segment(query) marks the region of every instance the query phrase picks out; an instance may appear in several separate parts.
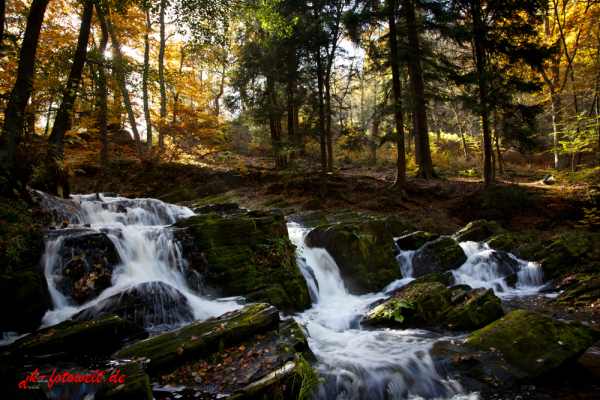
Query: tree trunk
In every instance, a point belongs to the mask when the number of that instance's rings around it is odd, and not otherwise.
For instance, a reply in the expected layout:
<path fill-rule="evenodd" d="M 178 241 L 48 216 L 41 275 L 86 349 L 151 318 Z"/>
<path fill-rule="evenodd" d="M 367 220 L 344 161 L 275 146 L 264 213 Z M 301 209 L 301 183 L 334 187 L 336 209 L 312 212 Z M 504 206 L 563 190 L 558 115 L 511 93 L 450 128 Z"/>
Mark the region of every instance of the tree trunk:
<path fill-rule="evenodd" d="M 143 105 L 146 124 L 146 151 L 149 156 L 152 149 L 152 124 L 149 106 L 148 88 L 149 68 L 150 49 L 149 38 L 151 27 L 150 9 L 146 10 L 146 30 L 144 38 L 144 62 L 142 86 Z"/>
<path fill-rule="evenodd" d="M 478 79 L 480 110 L 480 114 L 483 133 L 484 151 L 484 176 L 485 188 L 489 187 L 492 181 L 492 157 L 491 134 L 489 124 L 489 114 L 487 104 L 487 83 L 485 77 L 485 56 L 481 41 L 484 35 L 482 27 L 481 5 L 480 0 L 471 0 L 471 10 L 473 18 L 474 32 L 474 37 L 476 64 L 478 75 Z"/>
<path fill-rule="evenodd" d="M 403 4 L 406 16 L 408 44 L 410 49 L 411 56 L 408 65 L 411 89 L 413 100 L 413 113 L 416 142 L 416 151 L 419 168 L 416 178 L 427 179 L 436 178 L 431 157 L 427 120 L 426 105 L 424 89 L 423 74 L 420 57 L 420 53 L 419 34 L 414 5 L 411 0 L 403 0 Z"/>
<path fill-rule="evenodd" d="M 99 50 L 100 63 L 99 66 L 99 78 L 98 82 L 99 88 L 99 119 L 98 121 L 100 137 L 100 142 L 102 146 L 100 153 L 100 161 L 102 170 L 102 174 L 106 184 L 112 180 L 110 166 L 108 140 L 108 136 L 107 119 L 108 115 L 107 84 L 105 65 L 106 60 L 105 55 L 109 34 L 104 19 L 99 17 L 102 35 Z M 101 15 L 102 13 L 99 3 L 95 3 L 97 15 Z"/>
<path fill-rule="evenodd" d="M 406 187 L 406 166 L 405 153 L 404 130 L 404 125 L 402 107 L 402 98 L 400 80 L 400 64 L 397 38 L 396 19 L 395 14 L 396 8 L 396 4 L 395 0 L 387 0 L 387 14 L 390 33 L 389 37 L 392 78 L 392 83 L 394 98 L 394 113 L 396 132 L 397 160 L 396 167 L 396 180 L 390 189 L 397 190 L 404 190 Z"/>
<path fill-rule="evenodd" d="M 227 65 L 223 64 L 222 69 L 222 75 L 220 85 L 220 90 L 215 99 L 215 116 L 219 117 L 220 113 L 220 107 L 219 103 L 220 99 L 224 92 L 224 88 L 225 76 L 226 66 Z M 181 74 L 181 69 L 180 72 Z"/>
<path fill-rule="evenodd" d="M 49 133 L 50 129 L 50 124 L 52 109 L 54 98 L 51 97 L 50 102 L 48 109 L 46 121 L 46 124 L 44 132 L 44 137 L 47 137 Z"/>
<path fill-rule="evenodd" d="M 17 78 L 9 98 L 7 106 L 4 113 L 4 123 L 0 140 L 0 168 L 8 166 L 18 149 L 23 131 L 23 124 L 25 111 L 31 92 L 33 84 L 35 69 L 35 58 L 39 37 L 44 16 L 49 0 L 33 0 L 31 4 L 18 62 Z"/>
<path fill-rule="evenodd" d="M 85 64 L 87 53 L 87 49 L 94 7 L 93 3 L 90 1 L 85 4 L 82 14 L 81 22 L 77 46 L 73 60 L 70 73 L 63 94 L 63 99 L 59 109 L 56 115 L 52 131 L 48 140 L 48 147 L 46 157 L 46 162 L 48 165 L 63 158 L 63 143 L 65 132 L 71 128 L 71 117 L 75 100 L 77 96 L 77 92 L 79 84 Z"/>
<path fill-rule="evenodd" d="M 123 59 L 119 44 L 116 38 L 110 17 L 105 20 L 105 21 L 116 55 L 116 60 L 117 62 L 115 68 L 120 89 L 128 116 L 135 142 L 137 152 L 139 157 L 143 158 L 144 154 L 133 110 L 132 105 L 126 85 L 125 77 L 125 73 L 123 69 Z M 105 18 L 98 16 L 103 20 Z"/>
<path fill-rule="evenodd" d="M 6 0 L 0 0 L 0 49 L 3 41 L 4 26 L 5 24 L 5 6 Z"/>
<path fill-rule="evenodd" d="M 321 55 L 319 46 L 315 53 L 317 68 L 318 97 L 319 107 L 319 133 L 320 141 L 321 163 L 320 197 L 324 199 L 327 193 L 327 158 L 326 143 L 325 120 L 325 111 L 323 87 L 324 85 L 322 62 Z"/>
<path fill-rule="evenodd" d="M 291 146 L 294 146 L 295 115 L 294 110 L 294 87 L 295 83 L 293 76 L 288 77 L 287 86 L 287 124 L 288 136 Z M 289 160 L 295 159 L 295 152 L 291 152 L 289 155 Z"/>
<path fill-rule="evenodd" d="M 160 7 L 159 17 L 160 21 L 160 46 L 158 62 L 159 62 L 159 77 L 160 95 L 161 99 L 160 104 L 160 114 L 159 137 L 158 144 L 160 148 L 164 148 L 164 140 L 167 109 L 166 90 L 164 74 L 165 37 L 165 0 L 160 0 Z"/>
<path fill-rule="evenodd" d="M 277 102 L 274 91 L 273 86 L 272 78 L 267 77 L 267 91 L 268 103 L 270 104 L 269 123 L 272 145 L 273 143 L 273 150 L 274 166 L 277 170 L 283 167 L 282 158 L 279 152 L 279 148 L 281 137 L 281 121 L 277 111 Z"/>

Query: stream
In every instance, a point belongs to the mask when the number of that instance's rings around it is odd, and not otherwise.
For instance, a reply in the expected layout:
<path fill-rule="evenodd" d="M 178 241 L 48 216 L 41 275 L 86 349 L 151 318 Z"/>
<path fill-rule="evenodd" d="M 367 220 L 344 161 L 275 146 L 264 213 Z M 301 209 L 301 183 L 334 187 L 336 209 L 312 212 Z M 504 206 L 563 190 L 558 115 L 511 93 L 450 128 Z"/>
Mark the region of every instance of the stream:
<path fill-rule="evenodd" d="M 98 195 L 76 195 L 70 203 L 39 193 L 48 202 L 65 202 L 58 207 L 65 210 L 59 217 L 69 222 L 67 229 L 47 230 L 45 253 L 42 261 L 54 308 L 43 317 L 42 326 L 51 326 L 81 314 L 92 318 L 101 315 L 120 299 L 136 290 L 152 292 L 149 301 L 154 312 L 138 316 L 147 330 L 154 335 L 190 322 L 242 308 L 236 301 L 206 297 L 200 287 L 191 287 L 186 278 L 186 264 L 180 244 L 175 240 L 173 224 L 179 219 L 196 215 L 190 209 L 151 199 L 131 199 Z M 447 378 L 447 373 L 428 353 L 437 341 L 450 338 L 442 334 L 420 329 L 361 329 L 360 320 L 373 302 L 389 297 L 388 293 L 413 280 L 412 261 L 413 251 L 401 251 L 397 257 L 400 270 L 404 278 L 393 282 L 381 292 L 357 296 L 350 294 L 345 287 L 337 265 L 325 249 L 306 247 L 304 239 L 310 230 L 288 222 L 289 237 L 297 247 L 298 263 L 311 292 L 312 308 L 293 317 L 307 331 L 308 343 L 318 360 L 317 368 L 324 378 L 315 396 L 320 399 L 412 399 L 476 399 L 487 398 L 477 393 L 471 393 L 458 382 Z M 543 283 L 543 274 L 540 265 L 510 257 L 521 266 L 514 285 L 508 285 L 504 273 L 488 246 L 466 241 L 461 246 L 469 258 L 461 267 L 453 271 L 454 283 L 493 289 L 506 307 L 515 309 L 527 307 L 537 301 L 542 302 L 553 295 L 537 294 Z M 114 245 L 120 259 L 112 272 L 111 285 L 93 300 L 78 304 L 61 290 L 61 280 L 68 268 L 60 255 L 68 238 L 104 232 Z M 599 365 L 600 351 L 595 346 L 588 351 L 593 365 Z M 505 398 L 516 398 L 533 390 L 526 388 Z M 156 398 L 165 398 L 163 394 L 154 393 Z"/>

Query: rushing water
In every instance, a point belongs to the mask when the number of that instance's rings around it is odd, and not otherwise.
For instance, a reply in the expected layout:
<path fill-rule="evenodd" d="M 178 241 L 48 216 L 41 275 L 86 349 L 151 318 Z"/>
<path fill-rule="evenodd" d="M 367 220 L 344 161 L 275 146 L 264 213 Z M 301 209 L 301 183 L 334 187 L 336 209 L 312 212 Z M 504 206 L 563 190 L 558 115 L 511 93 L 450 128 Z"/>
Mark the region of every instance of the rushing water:
<path fill-rule="evenodd" d="M 68 228 L 54 231 L 47 235 L 44 259 L 45 274 L 55 309 L 45 315 L 42 322 L 43 326 L 53 325 L 69 318 L 82 311 L 92 316 L 102 312 L 110 306 L 112 300 L 137 288 L 143 288 L 155 291 L 152 301 L 156 303 L 153 308 L 159 312 L 154 318 L 147 318 L 143 321 L 147 328 L 152 328 L 156 321 L 173 324 L 216 316 L 241 307 L 235 302 L 219 302 L 205 299 L 189 288 L 184 278 L 185 261 L 182 257 L 180 245 L 173 240 L 173 229 L 168 227 L 179 219 L 195 215 L 190 209 L 168 204 L 152 199 L 131 199 L 115 197 L 106 197 L 94 194 L 73 196 L 74 201 L 66 204 L 71 208 L 60 217 L 67 217 L 71 224 Z M 63 260 L 58 256 L 66 237 L 104 232 L 114 244 L 121 262 L 113 269 L 111 285 L 96 298 L 82 305 L 75 305 L 71 298 L 66 297 L 58 290 L 57 286 L 63 266 Z M 165 314 L 163 304 L 170 302 L 186 302 L 193 315 Z M 50 201 L 55 198 L 44 196 Z"/>
<path fill-rule="evenodd" d="M 478 393 L 466 394 L 458 382 L 447 379 L 444 373 L 428 354 L 434 342 L 445 337 L 426 331 L 414 329 L 398 330 L 387 329 L 377 330 L 362 330 L 358 321 L 372 302 L 386 297 L 385 293 L 400 287 L 413 280 L 412 258 L 415 251 L 401 251 L 397 258 L 403 278 L 392 283 L 380 293 L 357 296 L 351 295 L 345 288 L 336 263 L 325 249 L 308 248 L 303 240 L 309 230 L 294 224 L 287 224 L 291 240 L 298 248 L 299 264 L 311 290 L 316 293 L 312 308 L 297 316 L 297 321 L 307 327 L 309 344 L 319 361 L 319 369 L 326 378 L 316 396 L 321 399 L 478 399 Z M 511 268 L 506 267 L 488 247 L 469 242 L 461 244 L 468 258 L 464 265 L 453 272 L 456 282 L 478 287 L 493 288 L 499 295 L 510 296 L 527 294 L 537 290 L 542 283 L 541 269 L 538 265 L 511 258 Z M 511 274 L 516 274 L 513 285 L 506 284 L 505 279 Z"/>

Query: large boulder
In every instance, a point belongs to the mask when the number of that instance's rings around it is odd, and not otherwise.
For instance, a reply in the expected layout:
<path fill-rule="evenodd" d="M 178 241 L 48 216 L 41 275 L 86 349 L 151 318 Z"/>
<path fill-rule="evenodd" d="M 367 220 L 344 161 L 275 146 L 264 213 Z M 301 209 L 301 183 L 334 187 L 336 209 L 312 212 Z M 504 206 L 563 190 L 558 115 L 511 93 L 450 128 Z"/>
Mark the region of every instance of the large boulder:
<path fill-rule="evenodd" d="M 384 218 L 384 220 L 387 224 L 389 230 L 393 237 L 397 237 L 405 235 L 411 232 L 416 231 L 416 228 L 409 223 L 401 219 L 391 215 Z"/>
<path fill-rule="evenodd" d="M 124 382 L 104 382 L 103 387 L 94 394 L 94 400 L 129 400 L 133 399 L 140 400 L 153 400 L 152 390 L 149 377 L 145 373 L 141 364 L 136 362 L 130 362 L 124 365 L 120 365 L 108 373 L 116 374 L 125 376 Z"/>
<path fill-rule="evenodd" d="M 575 303 L 582 304 L 588 302 L 592 302 L 600 298 L 600 273 L 593 275 L 579 275 L 579 279 L 577 283 L 568 287 L 553 300 L 554 303 L 565 304 Z"/>
<path fill-rule="evenodd" d="M 566 363 L 575 361 L 591 346 L 600 339 L 600 331 L 577 323 L 566 323 L 536 312 L 527 310 L 517 310 L 491 324 L 470 334 L 464 341 L 443 341 L 436 343 L 431 353 L 434 357 L 443 361 L 452 378 L 457 378 L 473 387 L 478 385 L 483 389 L 502 385 L 505 389 L 522 379 L 539 376 Z"/>
<path fill-rule="evenodd" d="M 304 213 L 289 217 L 288 218 L 289 222 L 294 222 L 298 224 L 302 227 L 309 228 L 314 228 L 321 225 L 325 225 L 329 223 L 326 216 L 323 211 L 318 210 Z"/>
<path fill-rule="evenodd" d="M 482 241 L 491 236 L 500 233 L 502 229 L 501 229 L 499 225 L 494 221 L 489 222 L 485 220 L 479 220 L 470 223 L 466 226 L 460 230 L 453 236 L 458 242 L 473 241 L 477 242 Z"/>
<path fill-rule="evenodd" d="M 279 209 L 269 211 L 251 211 L 246 214 L 224 218 L 211 214 L 198 215 L 178 221 L 178 226 L 187 227 L 186 231 L 177 233 L 179 239 L 182 243 L 184 257 L 190 262 L 190 269 L 186 276 L 192 287 L 199 287 L 209 285 L 217 289 L 220 294 L 226 296 L 246 296 L 252 301 L 265 301 L 283 309 L 304 310 L 310 306 L 310 296 L 306 282 L 297 264 L 295 249 L 289 239 L 285 218 Z M 200 288 L 199 292 L 206 294 L 204 289 Z"/>
<path fill-rule="evenodd" d="M 194 319 L 192 310 L 187 299 L 180 291 L 168 284 L 160 281 L 142 283 L 102 300 L 97 304 L 83 310 L 73 318 L 80 320 L 89 320 L 110 314 L 116 314 L 125 319 L 145 327 L 164 324 L 173 324 Z"/>
<path fill-rule="evenodd" d="M 462 249 L 455 239 L 448 237 L 443 237 L 434 241 L 426 243 L 415 253 L 412 260 L 413 272 L 413 277 L 419 277 L 437 271 L 447 271 L 455 269 L 461 266 L 467 259 L 467 257 Z"/>
<path fill-rule="evenodd" d="M 449 289 L 443 284 L 433 281 L 437 276 L 430 275 L 432 281 L 423 283 L 414 281 L 397 291 L 387 300 L 371 309 L 365 316 L 361 322 L 362 326 L 389 326 L 402 328 L 426 326 L 433 326 L 455 331 L 472 331 L 488 324 L 505 315 L 500 300 L 491 289 L 471 289 L 453 288 Z"/>
<path fill-rule="evenodd" d="M 169 374 L 186 363 L 210 356 L 218 350 L 237 345 L 243 341 L 278 327 L 279 319 L 279 313 L 276 308 L 264 303 L 248 306 L 243 309 L 227 313 L 219 317 L 214 317 L 179 328 L 131 345 L 120 350 L 115 355 L 117 359 L 130 359 L 144 357 L 151 360 L 147 365 L 146 372 L 152 376 L 160 376 Z"/>
<path fill-rule="evenodd" d="M 550 244 L 543 249 L 539 251 L 533 256 L 533 260 L 539 262 L 542 266 L 546 278 L 551 279 L 559 276 L 567 271 L 582 259 L 586 257 L 598 259 L 600 255 L 597 250 L 600 243 L 600 233 L 591 233 L 580 231 L 578 232 L 570 232 L 559 234 L 549 240 Z"/>
<path fill-rule="evenodd" d="M 342 223 L 330 226 L 317 227 L 306 236 L 306 242 L 309 247 L 325 248 L 333 258 L 338 266 L 346 287 L 351 294 L 363 294 L 371 292 L 379 292 L 390 283 L 400 278 L 400 272 L 398 264 L 393 252 L 393 236 L 388 232 L 386 221 L 376 220 L 371 220 L 360 223 L 346 224 Z"/>

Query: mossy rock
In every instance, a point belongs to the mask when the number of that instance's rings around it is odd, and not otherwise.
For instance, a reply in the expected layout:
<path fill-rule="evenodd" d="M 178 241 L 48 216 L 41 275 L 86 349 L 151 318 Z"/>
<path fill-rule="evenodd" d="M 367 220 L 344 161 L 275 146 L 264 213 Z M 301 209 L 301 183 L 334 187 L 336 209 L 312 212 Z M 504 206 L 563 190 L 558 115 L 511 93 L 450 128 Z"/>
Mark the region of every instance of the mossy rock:
<path fill-rule="evenodd" d="M 3 331 L 30 332 L 35 330 L 40 326 L 42 318 L 45 314 L 47 310 L 52 309 L 52 304 L 46 280 L 38 265 L 15 271 L 12 276 L 0 276 L 0 327 Z"/>
<path fill-rule="evenodd" d="M 442 327 L 456 331 L 469 331 L 480 328 L 506 315 L 501 305 L 501 301 L 494 293 L 492 289 L 485 289 L 481 288 L 472 291 L 466 294 L 466 299 L 454 307 L 444 312 L 440 319 L 444 321 Z M 453 293 L 453 300 L 455 295 Z"/>
<path fill-rule="evenodd" d="M 502 233 L 495 236 L 488 240 L 487 243 L 491 249 L 496 250 L 500 250 L 508 252 L 512 252 L 516 250 L 522 246 L 536 243 L 539 239 L 539 234 L 532 232 L 524 231 L 516 234 L 512 233 Z"/>
<path fill-rule="evenodd" d="M 460 267 L 468 259 L 463 250 L 458 244 L 455 239 L 448 237 L 443 237 L 434 241 L 425 244 L 415 253 L 412 260 L 413 270 L 413 277 L 419 277 L 437 271 L 449 271 Z"/>
<path fill-rule="evenodd" d="M 577 360 L 587 349 L 600 339 L 600 331 L 581 324 L 562 322 L 548 316 L 529 310 L 519 310 L 511 313 L 491 324 L 470 334 L 467 338 L 464 346 L 473 350 L 488 351 L 492 348 L 500 350 L 505 360 L 519 370 L 524 372 L 529 376 L 538 376 L 561 365 L 565 362 Z"/>
<path fill-rule="evenodd" d="M 446 286 L 450 286 L 450 280 L 449 273 L 443 272 L 433 272 L 429 274 L 417 278 L 409 283 L 409 285 L 414 285 L 422 283 L 440 283 Z"/>
<path fill-rule="evenodd" d="M 222 218 L 222 216 L 215 214 L 207 213 L 193 216 L 187 218 L 183 218 L 177 221 L 175 225 L 182 228 L 203 223 L 210 220 L 214 220 Z"/>
<path fill-rule="evenodd" d="M 369 211 L 359 212 L 352 210 L 341 210 L 340 212 L 333 214 L 327 215 L 328 222 L 335 224 L 345 222 L 363 222 L 372 220 L 377 219 L 377 215 L 370 212 Z"/>
<path fill-rule="evenodd" d="M 139 326 L 115 315 L 111 315 L 94 320 L 76 324 L 72 321 L 68 321 L 62 324 L 48 328 L 25 337 L 16 342 L 20 347 L 17 354 L 23 354 L 27 356 L 39 356 L 60 353 L 80 354 L 82 348 L 92 354 L 108 354 L 121 346 L 125 341 L 147 336 L 147 332 Z M 95 343 L 91 347 L 90 343 Z"/>
<path fill-rule="evenodd" d="M 574 303 L 578 301 L 592 301 L 600 298 L 600 273 L 595 275 L 589 275 L 583 276 L 579 282 L 573 286 L 567 289 L 553 300 L 554 303 L 565 304 Z"/>
<path fill-rule="evenodd" d="M 309 291 L 306 280 L 300 272 L 299 268 L 293 272 L 282 269 L 266 275 L 263 280 L 265 283 L 270 284 L 280 285 L 289 300 L 289 306 L 283 308 L 299 311 L 305 310 L 311 306 L 311 303 Z"/>
<path fill-rule="evenodd" d="M 575 264 L 585 257 L 593 256 L 591 252 L 595 252 L 600 241 L 600 234 L 594 234 L 586 232 L 569 232 L 554 236 L 546 248 L 536 253 L 533 260 L 541 263 L 546 278 L 551 279 L 559 276 L 569 270 Z"/>
<path fill-rule="evenodd" d="M 287 296 L 287 295 L 283 288 L 280 284 L 275 284 L 266 287 L 258 291 L 250 293 L 245 296 L 248 301 L 253 302 L 257 302 L 268 303 L 275 307 L 279 309 L 291 309 L 291 303 Z"/>
<path fill-rule="evenodd" d="M 230 219 L 222 218 L 224 219 L 209 220 L 202 223 L 190 226 L 188 230 L 194 238 L 194 243 L 198 246 L 200 250 L 208 250 L 215 247 L 243 245 L 253 245 L 261 243 L 263 240 L 261 233 L 257 228 L 255 222 L 250 218 L 234 218 Z"/>
<path fill-rule="evenodd" d="M 252 336 L 277 327 L 279 316 L 277 309 L 269 304 L 262 303 L 248 306 L 242 309 L 225 314 L 217 318 L 213 317 L 201 322 L 194 323 L 134 344 L 117 352 L 114 357 L 129 359 L 143 357 L 151 360 L 147 365 L 147 371 L 150 376 L 158 376 L 168 374 L 187 362 L 213 354 L 216 350 L 235 345 L 241 341 Z"/>
<path fill-rule="evenodd" d="M 124 375 L 125 379 L 123 383 L 116 382 L 116 383 L 107 382 L 103 387 L 94 394 L 94 400 L 130 400 L 134 399 L 147 400 L 152 400 L 153 398 L 149 377 L 145 373 L 141 366 L 136 362 L 130 362 L 130 363 L 116 367 L 118 370 L 118 376 Z"/>
<path fill-rule="evenodd" d="M 396 239 L 396 243 L 400 249 L 405 251 L 412 250 L 414 251 L 419 249 L 421 247 L 426 243 L 440 238 L 440 234 L 426 232 L 422 231 L 417 231 L 405 235 L 400 237 Z"/>
<path fill-rule="evenodd" d="M 491 236 L 500 233 L 502 229 L 497 222 L 493 221 L 489 222 L 485 220 L 478 220 L 470 223 L 466 226 L 457 232 L 453 237 L 459 242 L 472 241 L 477 242 L 482 241 Z"/>
<path fill-rule="evenodd" d="M 194 190 L 189 188 L 182 188 L 169 193 L 158 198 L 160 200 L 166 203 L 174 204 L 186 201 L 190 201 L 196 198 L 196 194 Z"/>
<path fill-rule="evenodd" d="M 346 287 L 352 294 L 363 294 L 371 292 L 379 292 L 390 283 L 400 278 L 400 272 L 398 264 L 393 252 L 393 238 L 389 232 L 385 221 L 377 220 L 370 220 L 361 223 L 345 224 L 337 224 L 329 227 L 323 226 L 316 228 L 307 235 L 306 242 L 309 247 L 316 247 L 325 248 L 331 255 L 337 264 Z"/>
<path fill-rule="evenodd" d="M 298 224 L 302 227 L 309 228 L 315 228 L 318 226 L 328 224 L 327 217 L 323 211 L 317 210 L 318 211 L 313 211 L 296 215 L 288 218 L 289 222 L 294 222 Z"/>
<path fill-rule="evenodd" d="M 377 306 L 367 313 L 361 322 L 362 326 L 396 326 L 404 328 L 428 324 L 437 323 L 439 317 L 443 312 L 451 307 L 451 293 L 443 284 L 437 283 L 422 283 L 418 284 L 405 286 L 392 297 L 381 304 Z M 387 318 L 389 312 L 397 309 L 398 301 L 410 305 L 410 307 L 402 308 L 398 309 L 403 317 L 403 321 L 399 322 L 394 318 Z"/>
<path fill-rule="evenodd" d="M 384 218 L 384 220 L 387 224 L 388 228 L 390 232 L 393 237 L 399 237 L 408 234 L 408 233 L 416 231 L 416 228 L 409 223 L 394 216 L 391 215 Z"/>

